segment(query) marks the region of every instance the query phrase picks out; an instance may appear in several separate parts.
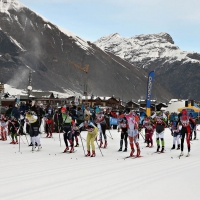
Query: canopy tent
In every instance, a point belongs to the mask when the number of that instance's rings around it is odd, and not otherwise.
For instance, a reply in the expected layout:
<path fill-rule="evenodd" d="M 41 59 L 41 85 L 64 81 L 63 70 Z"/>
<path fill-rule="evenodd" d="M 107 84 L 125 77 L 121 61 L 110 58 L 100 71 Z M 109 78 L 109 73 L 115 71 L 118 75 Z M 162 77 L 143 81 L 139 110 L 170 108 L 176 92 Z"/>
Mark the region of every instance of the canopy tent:
<path fill-rule="evenodd" d="M 191 104 L 189 104 L 188 107 L 186 107 L 178 108 L 178 112 L 180 112 L 184 109 L 193 109 L 195 113 L 196 112 L 200 112 L 200 109 L 195 103 L 194 106 L 191 106 Z"/>

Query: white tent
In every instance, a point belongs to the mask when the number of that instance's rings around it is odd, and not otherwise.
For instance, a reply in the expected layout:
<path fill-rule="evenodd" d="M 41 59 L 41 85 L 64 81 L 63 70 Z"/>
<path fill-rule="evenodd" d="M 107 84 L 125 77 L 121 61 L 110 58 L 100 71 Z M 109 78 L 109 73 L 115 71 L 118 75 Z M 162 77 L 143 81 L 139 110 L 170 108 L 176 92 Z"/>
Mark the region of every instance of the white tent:
<path fill-rule="evenodd" d="M 185 100 L 178 100 L 177 98 L 177 101 L 170 101 L 170 104 L 169 102 L 168 106 L 165 111 L 167 111 L 171 113 L 172 112 L 178 112 L 178 108 L 184 107 L 185 105 Z"/>

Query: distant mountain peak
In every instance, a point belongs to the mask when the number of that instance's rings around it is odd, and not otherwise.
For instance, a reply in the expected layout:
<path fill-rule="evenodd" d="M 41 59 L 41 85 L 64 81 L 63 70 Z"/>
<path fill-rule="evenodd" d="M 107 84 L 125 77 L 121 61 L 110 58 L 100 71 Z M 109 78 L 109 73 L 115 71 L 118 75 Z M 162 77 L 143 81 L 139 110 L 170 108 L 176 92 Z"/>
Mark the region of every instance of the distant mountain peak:
<path fill-rule="evenodd" d="M 175 45 L 173 39 L 168 33 L 162 32 L 155 34 L 143 34 L 134 36 L 130 38 L 122 37 L 117 34 L 113 34 L 102 37 L 94 43 L 101 49 L 114 54 L 134 65 L 145 68 L 149 68 L 147 66 L 156 60 L 163 59 L 165 63 L 168 59 L 171 63 L 179 61 L 186 62 L 193 62 L 199 63 L 199 57 L 190 55 L 194 52 L 190 52 L 182 51 L 179 47 Z"/>

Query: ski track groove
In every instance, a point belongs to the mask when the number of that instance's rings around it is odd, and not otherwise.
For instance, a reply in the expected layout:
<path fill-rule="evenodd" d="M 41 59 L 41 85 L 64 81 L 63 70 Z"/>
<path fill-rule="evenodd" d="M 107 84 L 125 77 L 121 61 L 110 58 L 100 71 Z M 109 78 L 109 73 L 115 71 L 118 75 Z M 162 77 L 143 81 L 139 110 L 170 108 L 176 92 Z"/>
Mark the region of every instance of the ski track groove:
<path fill-rule="evenodd" d="M 53 172 L 55 174 L 59 173 L 64 172 L 67 170 L 67 172 L 76 170 L 80 168 L 80 166 L 83 167 L 88 167 L 86 166 L 92 167 L 98 165 L 100 163 L 101 165 L 108 164 L 114 164 L 119 162 L 120 161 L 113 160 L 95 161 L 95 160 L 91 162 L 93 163 L 85 163 L 83 164 L 77 163 L 78 165 L 79 166 L 74 166 L 73 163 L 69 163 L 66 170 L 66 167 L 61 168 L 57 169 L 46 170 L 41 172 L 42 171 L 35 172 L 37 173 L 33 173 L 30 175 L 21 175 L 18 177 L 14 177 L 10 178 L 6 177 L 5 180 L 3 177 L 0 181 L 0 185 L 1 183 L 5 183 L 7 184 L 11 182 L 12 182 L 17 179 L 17 181 L 21 181 L 24 180 L 32 178 L 30 177 L 34 177 L 36 178 L 38 176 L 51 174 L 51 176 Z M 153 161 L 150 161 L 152 162 L 148 164 L 150 165 L 151 163 L 154 164 L 161 161 L 159 159 L 157 162 Z M 140 165 L 141 166 L 145 165 L 145 163 Z M 169 160 L 165 158 L 164 160 Z M 71 164 L 73 166 L 68 166 Z M 92 158 L 87 158 L 90 159 L 94 159 Z M 77 159 L 75 162 L 78 162 Z M 32 163 L 31 166 L 32 167 L 33 167 Z M 132 168 L 132 166 L 129 167 Z M 130 158 L 129 160 L 131 160 Z M 123 160 L 122 161 L 123 163 Z"/>
<path fill-rule="evenodd" d="M 67 180 L 61 183 L 54 184 L 53 186 L 45 186 L 41 188 L 43 189 L 37 189 L 31 192 L 24 192 L 24 194 L 18 195 L 15 194 L 14 196 L 7 198 L 3 198 L 6 200 L 19 198 L 20 199 L 26 197 L 27 195 L 31 195 L 31 197 L 35 197 L 40 194 L 40 192 L 48 191 L 49 190 L 54 189 L 57 187 L 66 186 L 69 184 L 76 184 L 76 183 L 81 181 L 85 182 L 88 180 L 96 179 L 96 178 L 108 175 L 113 174 L 115 174 L 124 171 L 126 169 L 118 169 L 111 172 L 103 173 L 97 175 L 93 175 L 93 174 L 88 177 L 87 175 L 87 178 L 83 177 L 80 179 L 76 180 L 76 179 L 71 181 Z M 134 182 L 132 182 L 133 178 L 133 177 L 124 179 L 123 188 L 127 188 L 126 189 L 122 189 L 122 184 L 120 180 L 119 183 L 117 183 L 113 184 L 113 180 L 109 180 L 111 184 L 107 183 L 109 187 L 107 185 L 102 188 L 102 187 L 97 191 L 96 189 L 94 193 L 89 195 L 94 195 L 89 198 L 92 199 L 100 193 L 102 192 L 102 189 L 106 194 L 107 192 L 111 193 L 111 191 L 115 192 L 119 189 L 121 194 L 122 193 L 130 189 L 128 187 L 131 183 L 131 187 L 135 186 L 139 186 L 146 182 L 147 177 L 142 177 L 139 175 L 138 177 L 134 177 Z M 167 170 L 169 170 L 168 174 L 175 174 L 181 170 L 188 169 L 188 167 L 195 167 L 199 166 L 200 161 L 195 161 L 193 164 L 189 163 L 188 164 L 178 168 L 174 168 L 174 166 Z M 148 180 L 150 181 L 148 182 L 158 180 L 154 177 L 164 177 L 166 176 L 166 169 L 162 169 L 164 170 L 157 171 L 151 174 L 150 177 L 153 177 L 153 180 Z M 79 197 L 83 197 L 83 195 L 87 195 L 89 193 L 84 193 L 69 199 L 69 200 L 74 199 L 78 199 Z M 126 170 L 132 169 L 134 167 L 132 166 L 128 167 Z M 163 164 L 164 163 L 160 161 L 157 163 L 161 163 Z M 156 163 L 150 163 L 153 165 Z M 89 183 L 92 184 L 92 181 Z M 114 187 L 112 190 L 110 189 Z M 35 175 L 34 178 L 36 178 Z M 89 199 L 88 196 L 87 199 Z M 147 178 L 150 179 L 149 177 Z"/>

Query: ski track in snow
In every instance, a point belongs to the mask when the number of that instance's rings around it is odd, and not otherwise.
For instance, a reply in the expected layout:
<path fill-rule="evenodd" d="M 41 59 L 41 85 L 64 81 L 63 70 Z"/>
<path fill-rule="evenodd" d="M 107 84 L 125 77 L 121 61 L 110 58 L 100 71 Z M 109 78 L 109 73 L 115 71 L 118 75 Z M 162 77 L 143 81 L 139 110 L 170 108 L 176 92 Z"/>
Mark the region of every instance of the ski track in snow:
<path fill-rule="evenodd" d="M 132 197 L 141 200 L 148 198 L 157 200 L 180 199 L 185 199 L 196 200 L 200 192 L 198 188 L 200 180 L 199 169 L 200 165 L 199 140 L 192 141 L 191 148 L 191 157 L 187 158 L 185 157 L 178 158 L 180 151 L 175 150 L 170 151 L 172 144 L 172 137 L 168 128 L 165 133 L 166 154 L 152 154 L 157 148 L 145 148 L 146 145 L 140 136 L 140 145 L 142 158 L 136 159 L 129 158 L 125 160 L 123 158 L 130 154 L 130 147 L 127 152 L 116 152 L 119 148 L 120 134 L 115 130 L 110 131 L 114 139 L 112 141 L 108 136 L 108 149 L 102 149 L 104 156 L 103 158 L 96 144 L 96 158 L 90 158 L 84 157 L 83 151 L 80 138 L 79 139 L 80 146 L 76 148 L 76 152 L 72 154 L 65 154 L 61 153 L 64 149 L 64 143 L 62 139 L 62 147 L 59 146 L 59 134 L 54 133 L 52 138 L 45 138 L 44 134 L 41 135 L 41 142 L 43 147 L 41 151 L 32 153 L 31 148 L 21 142 L 21 154 L 18 150 L 18 145 L 9 145 L 10 139 L 5 142 L 0 141 L 0 154 L 1 160 L 0 171 L 1 169 L 0 177 L 1 199 L 5 200 L 18 199 L 35 200 L 36 198 L 43 199 L 60 199 L 58 200 L 83 199 L 124 199 Z M 82 137 L 86 139 L 86 132 L 81 132 Z M 22 136 L 23 141 L 27 143 L 25 136 Z M 106 135 L 110 135 L 109 131 L 106 131 Z M 156 145 L 154 135 L 154 145 Z M 186 144 L 185 146 L 185 154 L 186 152 Z"/>

